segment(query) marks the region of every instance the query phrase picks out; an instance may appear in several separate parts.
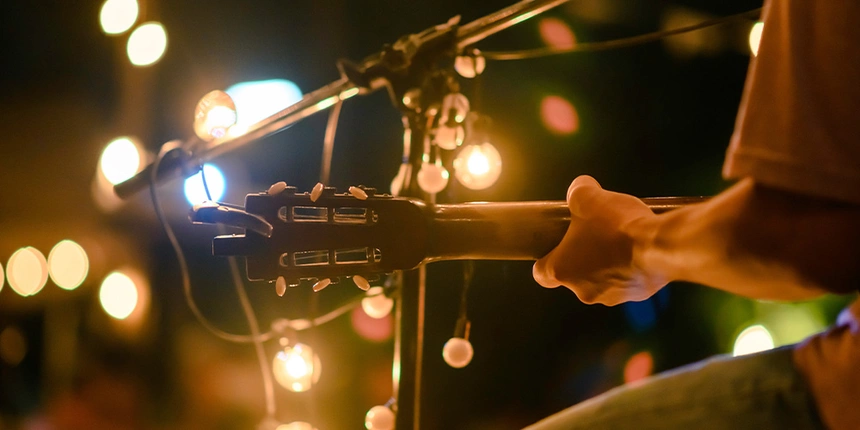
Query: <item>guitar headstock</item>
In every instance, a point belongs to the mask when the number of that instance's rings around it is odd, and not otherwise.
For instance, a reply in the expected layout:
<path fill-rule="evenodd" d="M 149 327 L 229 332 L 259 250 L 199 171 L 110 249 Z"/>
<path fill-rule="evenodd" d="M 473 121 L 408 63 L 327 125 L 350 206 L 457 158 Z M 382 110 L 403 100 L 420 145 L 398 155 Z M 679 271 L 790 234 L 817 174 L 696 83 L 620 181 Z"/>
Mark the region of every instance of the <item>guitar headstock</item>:
<path fill-rule="evenodd" d="M 311 193 L 300 193 L 293 187 L 274 187 L 267 192 L 248 194 L 245 201 L 245 211 L 262 218 L 272 226 L 271 235 L 267 237 L 247 228 L 245 234 L 216 237 L 213 242 L 213 254 L 224 256 L 245 256 L 248 279 L 272 281 L 283 276 L 288 285 L 295 285 L 304 280 L 329 279 L 358 275 L 367 279 L 372 279 L 383 273 L 414 268 L 424 261 L 428 239 L 427 208 L 422 201 L 376 194 L 374 189 L 350 186 L 350 192 L 339 193 L 333 188 L 320 188 Z"/>

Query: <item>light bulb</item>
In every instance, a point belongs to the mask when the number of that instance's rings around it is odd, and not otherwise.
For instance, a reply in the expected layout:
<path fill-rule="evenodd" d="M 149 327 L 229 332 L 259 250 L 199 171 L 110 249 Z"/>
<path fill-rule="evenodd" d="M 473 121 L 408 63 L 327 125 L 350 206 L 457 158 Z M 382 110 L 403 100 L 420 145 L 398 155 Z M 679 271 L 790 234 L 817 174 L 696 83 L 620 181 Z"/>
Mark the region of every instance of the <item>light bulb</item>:
<path fill-rule="evenodd" d="M 502 165 L 500 153 L 489 143 L 478 144 L 468 145 L 462 149 L 453 162 L 455 172 L 455 176 L 465 187 L 475 190 L 479 190 L 487 188 L 494 184 L 500 175 Z"/>
<path fill-rule="evenodd" d="M 288 424 L 282 424 L 277 427 L 276 430 L 318 430 L 314 426 L 307 422 L 295 421 L 297 422 L 292 422 Z"/>
<path fill-rule="evenodd" d="M 749 34 L 749 45 L 753 56 L 757 56 L 762 35 L 764 26 L 763 22 L 756 22 L 752 27 Z"/>
<path fill-rule="evenodd" d="M 768 350 L 773 349 L 775 345 L 772 335 L 767 328 L 762 325 L 754 325 L 742 331 L 738 336 L 734 344 L 733 351 L 734 356 L 746 355 Z"/>
<path fill-rule="evenodd" d="M 194 115 L 194 130 L 198 137 L 206 141 L 210 141 L 214 139 L 224 137 L 231 126 L 235 124 L 237 120 L 237 116 L 235 104 L 231 96 L 224 92 L 219 90 L 215 90 L 208 93 L 201 98 L 196 107 Z"/>
<path fill-rule="evenodd" d="M 465 135 L 465 131 L 462 125 L 458 125 L 451 127 L 440 123 L 440 126 L 435 130 L 434 141 L 441 149 L 447 150 L 451 150 L 455 149 L 463 143 Z"/>
<path fill-rule="evenodd" d="M 118 271 L 109 274 L 102 283 L 99 292 L 100 302 L 105 312 L 115 319 L 122 320 L 128 318 L 137 306 L 139 297 L 138 288 L 133 279 L 126 274 Z"/>
<path fill-rule="evenodd" d="M 442 101 L 441 110 L 440 124 L 451 126 L 461 123 L 464 121 L 470 110 L 470 104 L 468 99 L 462 93 L 452 93 L 445 96 Z"/>
<path fill-rule="evenodd" d="M 389 408 L 382 405 L 372 407 L 366 414 L 365 419 L 365 427 L 369 430 L 393 430 L 395 425 L 395 413 Z"/>
<path fill-rule="evenodd" d="M 482 73 L 486 66 L 486 58 L 478 53 L 480 52 L 476 50 L 475 55 L 463 56 L 459 56 L 455 58 L 454 67 L 458 74 L 465 78 L 473 78 Z"/>
<path fill-rule="evenodd" d="M 111 185 L 115 185 L 128 179 L 135 175 L 141 168 L 142 160 L 140 147 L 132 138 L 126 137 L 119 137 L 110 142 L 104 149 L 100 158 L 99 166 L 102 174 Z"/>
<path fill-rule="evenodd" d="M 423 163 L 421 168 L 418 173 L 417 178 L 418 183 L 421 189 L 428 193 L 437 193 L 443 190 L 447 185 L 449 177 L 449 172 L 438 162 L 436 163 Z"/>
<path fill-rule="evenodd" d="M 151 65 L 159 61 L 165 52 L 167 47 L 167 35 L 165 29 L 160 23 L 154 22 L 150 22 L 141 25 L 134 30 L 129 37 L 127 45 L 127 53 L 130 61 L 133 65 L 141 67 Z"/>
<path fill-rule="evenodd" d="M 308 345 L 297 343 L 291 347 L 287 346 L 275 355 L 272 366 L 275 378 L 280 385 L 289 390 L 295 392 L 303 392 L 309 390 L 312 386 L 318 382 L 321 370 L 321 364 L 319 358 Z"/>
<path fill-rule="evenodd" d="M 15 251 L 9 259 L 7 265 L 7 276 L 10 287 L 20 295 L 24 297 L 33 295 L 41 291 L 48 279 L 48 264 L 43 254 L 35 248 L 31 247 L 26 247 Z"/>
<path fill-rule="evenodd" d="M 205 173 L 206 185 L 208 187 L 212 201 L 218 201 L 223 197 L 226 189 L 226 180 L 222 172 L 216 165 L 204 164 L 202 173 Z M 199 172 L 185 180 L 183 189 L 187 201 L 192 205 L 196 205 L 209 200 L 203 181 L 203 176 Z"/>
<path fill-rule="evenodd" d="M 103 5 L 100 12 L 100 23 L 103 30 L 106 34 L 114 35 L 122 33 L 130 29 L 138 17 L 139 11 L 139 6 L 137 0 L 107 0 Z"/>
<path fill-rule="evenodd" d="M 47 260 L 50 276 L 54 283 L 60 287 L 67 290 L 74 290 L 85 280 L 89 267 L 88 257 L 85 251 L 80 245 L 73 241 L 69 240 L 63 240 L 54 246 L 50 252 Z"/>
<path fill-rule="evenodd" d="M 452 367 L 457 368 L 462 368 L 468 365 L 473 358 L 474 350 L 470 342 L 466 339 L 458 337 L 453 337 L 444 344 L 442 355 L 446 363 Z"/>
<path fill-rule="evenodd" d="M 363 298 L 361 302 L 362 308 L 367 315 L 373 318 L 378 319 L 386 317 L 391 311 L 394 304 L 392 299 L 383 294 L 384 288 L 376 286 L 378 287 L 371 287 L 367 292 L 367 297 Z"/>

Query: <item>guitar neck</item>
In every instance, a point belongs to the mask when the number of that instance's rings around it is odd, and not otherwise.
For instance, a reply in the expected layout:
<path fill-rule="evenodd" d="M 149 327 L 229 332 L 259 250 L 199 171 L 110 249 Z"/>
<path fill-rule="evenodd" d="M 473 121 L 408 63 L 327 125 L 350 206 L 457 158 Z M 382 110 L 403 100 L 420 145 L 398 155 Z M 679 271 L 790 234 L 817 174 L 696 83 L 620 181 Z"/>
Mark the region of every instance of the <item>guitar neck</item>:
<path fill-rule="evenodd" d="M 529 202 L 442 204 L 433 206 L 433 221 L 429 232 L 427 261 L 456 260 L 536 260 L 547 254 L 560 242 L 567 230 L 570 222 L 570 213 L 566 201 L 534 201 Z M 656 214 L 706 200 L 700 197 L 661 197 L 642 199 Z"/>

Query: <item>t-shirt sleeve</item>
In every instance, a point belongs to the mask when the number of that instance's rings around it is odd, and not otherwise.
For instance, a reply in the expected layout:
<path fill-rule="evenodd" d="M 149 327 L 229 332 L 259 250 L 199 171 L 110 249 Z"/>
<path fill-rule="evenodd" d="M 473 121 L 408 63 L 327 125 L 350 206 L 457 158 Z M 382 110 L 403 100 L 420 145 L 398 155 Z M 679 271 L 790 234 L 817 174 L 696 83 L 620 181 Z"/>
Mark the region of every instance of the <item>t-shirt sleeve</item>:
<path fill-rule="evenodd" d="M 750 177 L 762 184 L 803 194 L 860 204 L 860 0 L 772 0 L 766 6 L 764 13 L 764 27 L 757 58 L 753 59 L 746 83 L 742 101 L 723 171 L 727 179 Z"/>

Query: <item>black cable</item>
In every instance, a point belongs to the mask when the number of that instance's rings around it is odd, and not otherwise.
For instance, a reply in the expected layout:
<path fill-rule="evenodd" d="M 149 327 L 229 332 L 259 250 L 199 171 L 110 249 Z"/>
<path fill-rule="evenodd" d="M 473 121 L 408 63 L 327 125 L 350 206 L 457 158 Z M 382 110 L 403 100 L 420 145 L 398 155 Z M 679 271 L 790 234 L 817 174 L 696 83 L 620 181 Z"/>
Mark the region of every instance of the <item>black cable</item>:
<path fill-rule="evenodd" d="M 527 50 L 483 52 L 479 54 L 487 59 L 496 61 L 529 59 L 576 52 L 592 52 L 623 48 L 649 43 L 671 36 L 694 31 L 705 28 L 728 23 L 734 21 L 752 18 L 760 15 L 762 8 L 756 9 L 733 15 L 708 20 L 692 25 L 669 30 L 659 31 L 631 37 L 607 41 L 578 43 L 568 48 L 560 48 L 546 47 Z"/>

